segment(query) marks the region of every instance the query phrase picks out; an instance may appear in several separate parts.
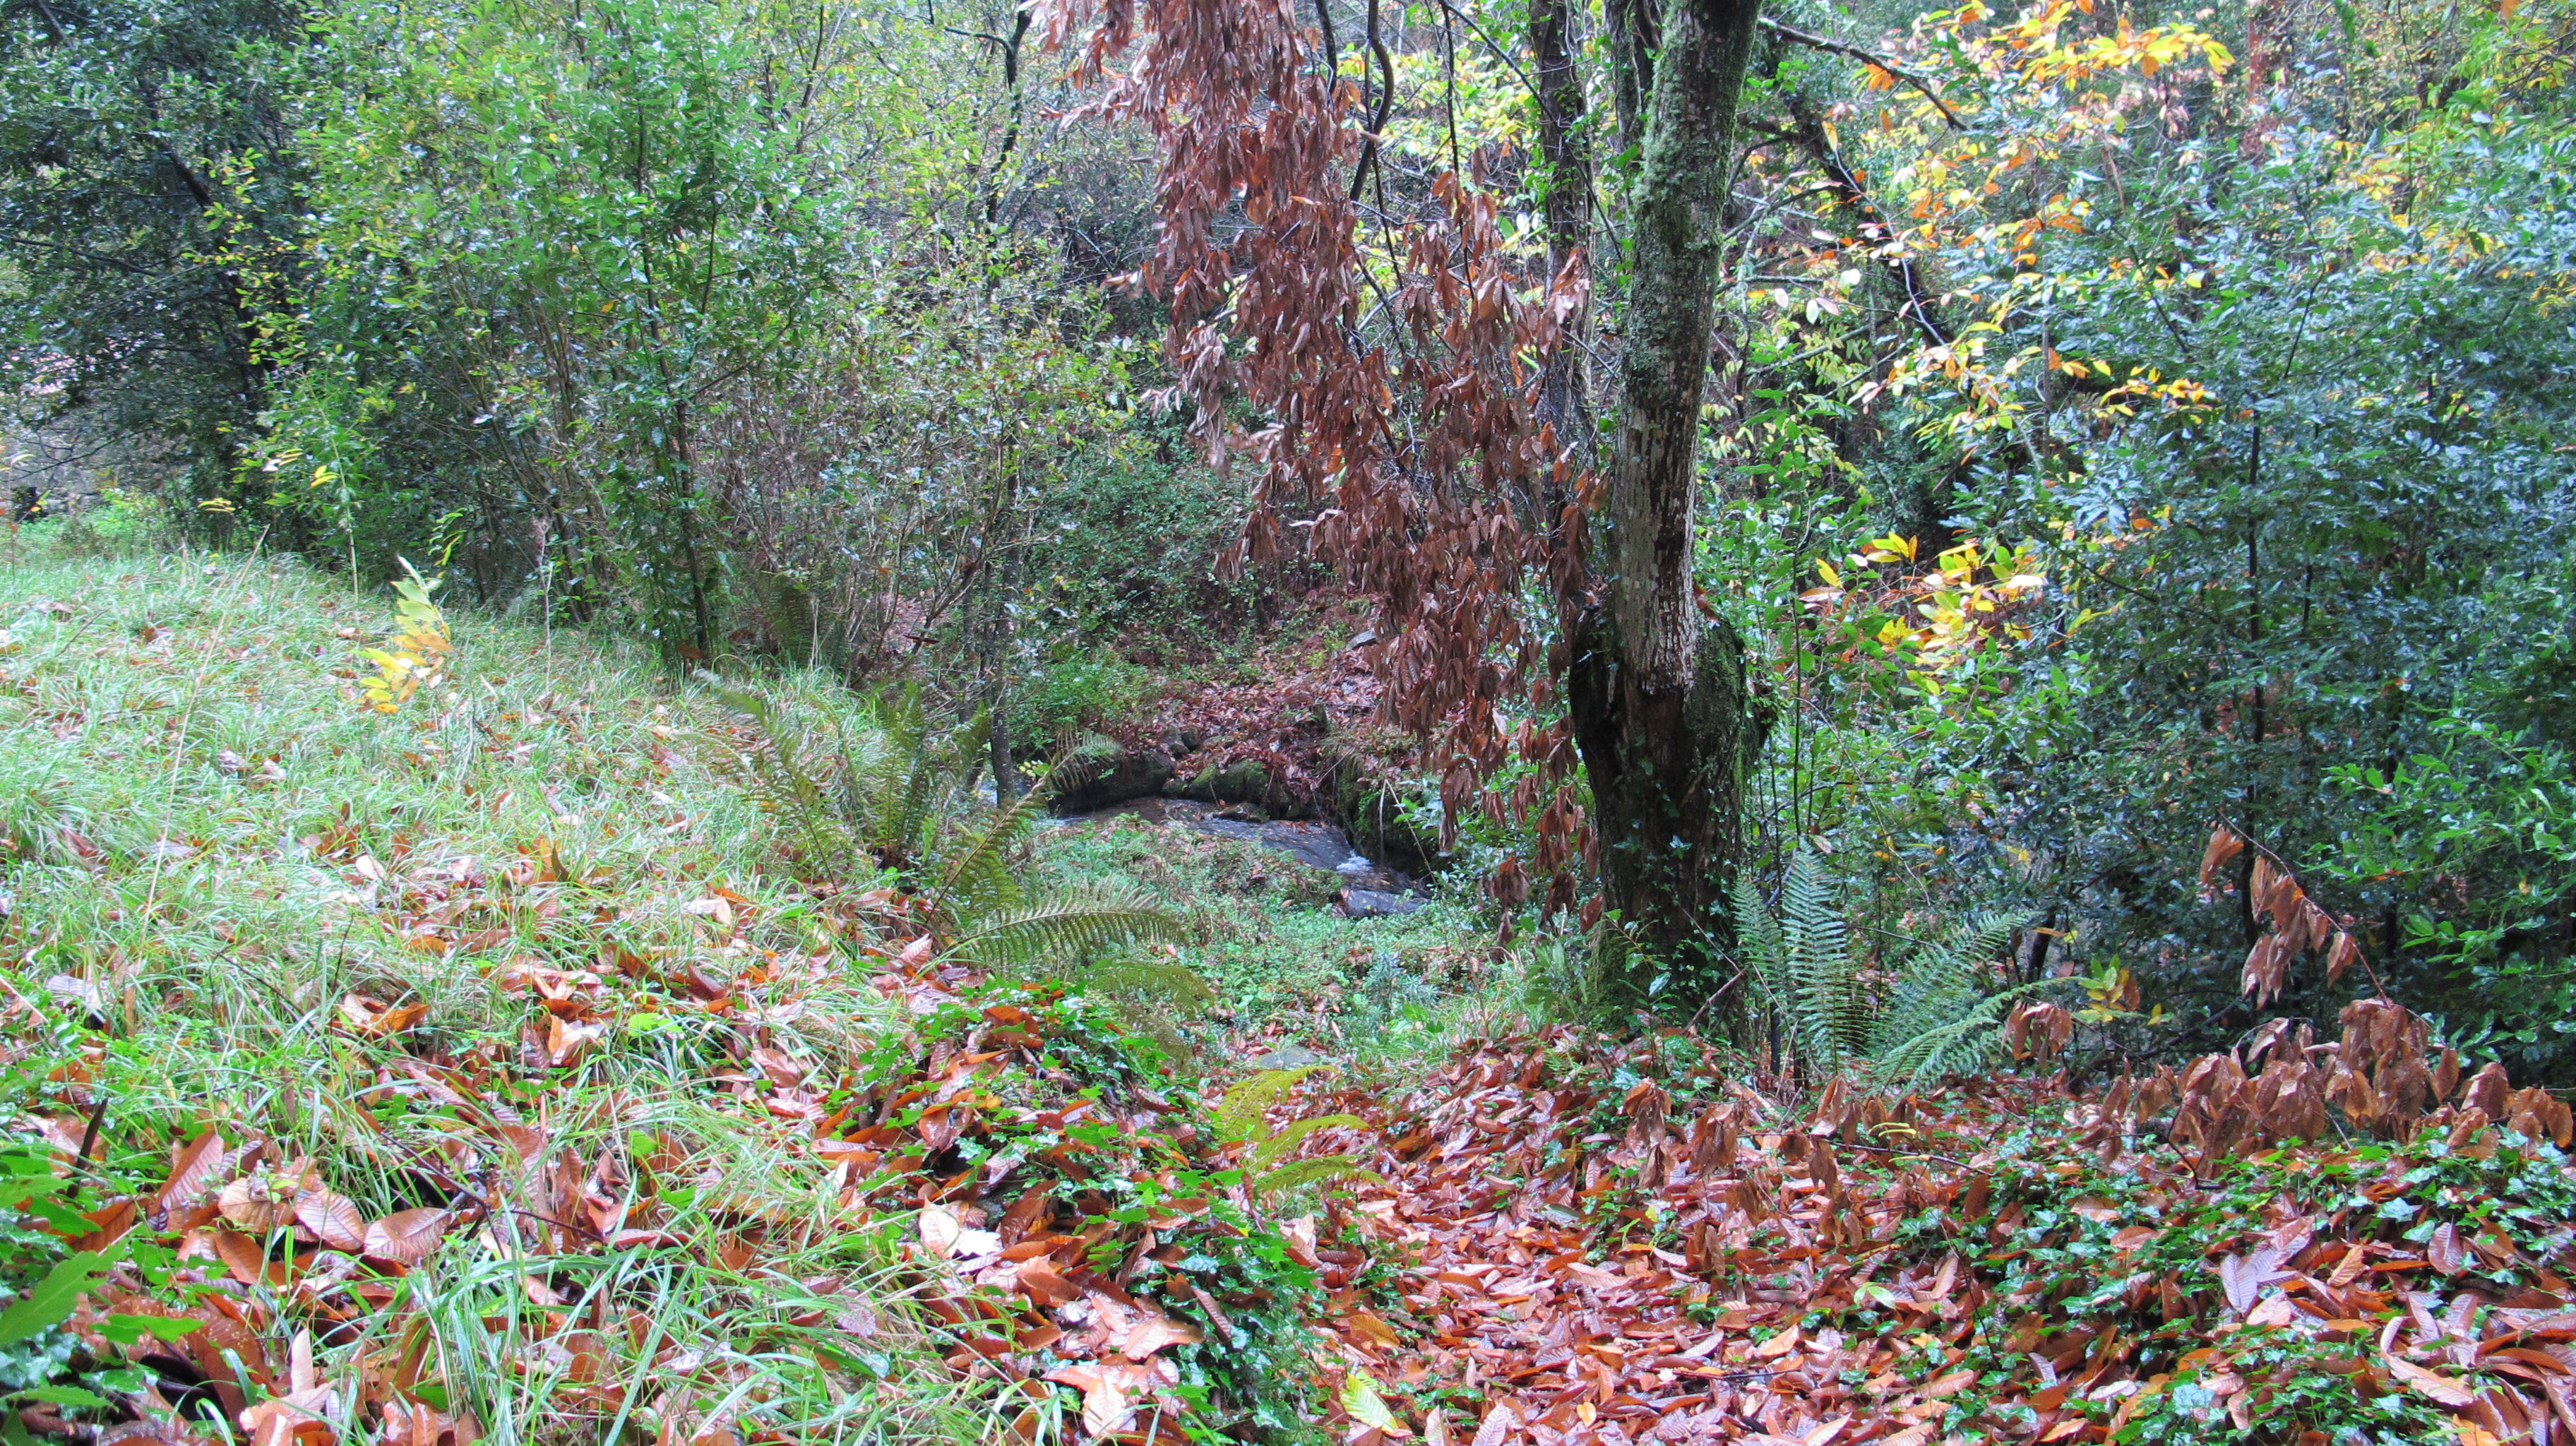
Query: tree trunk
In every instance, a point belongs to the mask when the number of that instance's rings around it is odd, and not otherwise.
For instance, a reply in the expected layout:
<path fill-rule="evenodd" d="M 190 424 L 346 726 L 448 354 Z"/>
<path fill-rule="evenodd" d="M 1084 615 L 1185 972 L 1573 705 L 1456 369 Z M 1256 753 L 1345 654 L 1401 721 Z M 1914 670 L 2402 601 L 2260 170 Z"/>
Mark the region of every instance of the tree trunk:
<path fill-rule="evenodd" d="M 1618 974 L 1631 997 L 1652 993 L 1655 979 L 1688 994 L 1724 988 L 1720 966 L 1733 947 L 1727 899 L 1739 858 L 1742 777 L 1762 732 L 1747 695 L 1740 639 L 1722 622 L 1701 623 L 1692 577 L 1698 439 L 1739 97 L 1756 26 L 1760 0 L 1676 0 L 1665 12 L 1632 200 L 1636 223 L 1622 372 L 1622 408 L 1606 502 L 1606 599 L 1578 630 L 1569 697 L 1577 739 L 1592 785 L 1607 905 L 1619 914 L 1635 953 Z M 1739 987 L 1715 1011 L 1722 1025 L 1741 1019 Z"/>
<path fill-rule="evenodd" d="M 1545 164 L 1543 201 L 1550 277 L 1562 274 L 1570 263 L 1587 252 L 1593 195 L 1591 158 L 1583 130 L 1585 97 L 1575 55 L 1580 46 L 1571 32 L 1568 0 L 1531 0 L 1528 23 L 1539 112 L 1539 149 Z M 1540 417 L 1555 429 L 1557 443 L 1588 466 L 1596 448 L 1583 366 L 1590 330 L 1589 304 L 1568 320 L 1565 340 L 1548 359 L 1541 392 Z"/>
<path fill-rule="evenodd" d="M 1620 178 L 1633 177 L 1637 168 L 1637 153 L 1642 150 L 1646 100 L 1656 53 L 1660 45 L 1660 0 L 1604 0 L 1604 16 L 1613 107 L 1619 155 L 1614 168 Z"/>

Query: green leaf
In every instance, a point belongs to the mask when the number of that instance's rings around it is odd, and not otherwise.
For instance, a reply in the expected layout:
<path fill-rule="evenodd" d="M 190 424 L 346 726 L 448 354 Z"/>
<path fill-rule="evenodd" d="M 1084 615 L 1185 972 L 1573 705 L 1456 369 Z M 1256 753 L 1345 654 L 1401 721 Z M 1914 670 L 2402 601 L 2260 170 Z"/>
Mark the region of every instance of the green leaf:
<path fill-rule="evenodd" d="M 122 1245 L 105 1252 L 79 1252 L 58 1263 L 25 1297 L 0 1314 L 0 1348 L 16 1344 L 66 1320 L 76 1308 L 80 1297 L 111 1269 L 122 1256 Z"/>
<path fill-rule="evenodd" d="M 49 1193 L 63 1188 L 70 1182 L 62 1177 L 19 1175 L 0 1179 L 0 1207 L 15 1207 L 37 1194 Z"/>
<path fill-rule="evenodd" d="M 77 1386 L 67 1385 L 48 1385 L 33 1388 L 17 1393 L 19 1399 L 59 1405 L 94 1408 L 111 1408 L 115 1403 L 101 1395 Z"/>
<path fill-rule="evenodd" d="M 1346 1378 L 1340 1401 L 1348 1414 L 1356 1421 L 1392 1436 L 1403 1429 L 1368 1377 L 1355 1370 Z"/>
<path fill-rule="evenodd" d="M 112 1314 L 107 1317 L 100 1327 L 101 1334 L 120 1346 L 136 1345 L 147 1335 L 165 1341 L 176 1341 L 201 1328 L 204 1322 L 191 1318 L 122 1314 Z"/>

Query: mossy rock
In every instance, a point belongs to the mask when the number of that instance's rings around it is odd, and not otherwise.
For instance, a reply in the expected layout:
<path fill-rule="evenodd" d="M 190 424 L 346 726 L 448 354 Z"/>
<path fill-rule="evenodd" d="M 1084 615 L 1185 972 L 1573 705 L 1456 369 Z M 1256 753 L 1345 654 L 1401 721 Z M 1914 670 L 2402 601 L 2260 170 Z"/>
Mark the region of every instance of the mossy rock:
<path fill-rule="evenodd" d="M 1216 804 L 1248 804 L 1268 806 L 1273 802 L 1271 781 L 1265 769 L 1255 760 L 1245 759 L 1221 766 L 1209 765 L 1188 780 L 1170 789 L 1171 795 Z"/>
<path fill-rule="evenodd" d="M 1078 739 L 1057 769 L 1061 783 L 1051 790 L 1050 804 L 1061 812 L 1080 813 L 1159 793 L 1174 775 L 1174 765 L 1170 755 L 1155 747 L 1134 748 L 1094 731 Z"/>

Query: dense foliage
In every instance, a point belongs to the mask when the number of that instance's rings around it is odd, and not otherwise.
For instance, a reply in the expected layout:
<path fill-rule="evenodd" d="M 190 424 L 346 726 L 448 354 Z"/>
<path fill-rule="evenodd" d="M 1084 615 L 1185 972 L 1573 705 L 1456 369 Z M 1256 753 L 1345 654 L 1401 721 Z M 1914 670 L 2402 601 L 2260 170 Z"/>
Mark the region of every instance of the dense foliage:
<path fill-rule="evenodd" d="M 1387 717 L 1434 741 L 1409 794 L 1515 927 L 1599 926 L 1590 811 L 1557 680 L 1605 545 L 1594 489 L 1634 295 L 1640 7 L 1356 5 L 1263 14 L 1260 45 L 1127 45 L 1123 13 L 847 2 L 790 8 L 749 0 L 261 5 L 32 2 L 9 8 L 0 90 L 0 285 L 21 409 L 141 448 L 121 506 L 231 547 L 289 547 L 368 580 L 410 559 L 483 606 L 639 634 L 677 667 L 817 664 L 856 684 L 907 678 L 999 722 L 998 756 L 1021 764 L 1104 723 L 1152 736 L 1156 676 L 1222 663 L 1233 633 L 1336 568 L 1388 600 Z M 1987 4 L 1778 8 L 1754 44 L 1729 198 L 1693 566 L 1701 609 L 1744 637 L 1760 718 L 1741 831 L 1764 909 L 1802 842 L 1854 929 L 1863 1008 L 1885 1007 L 1912 945 L 1996 909 L 2021 924 L 2004 968 L 1963 985 L 1962 1009 L 2049 975 L 2105 980 L 2089 1058 L 2173 1055 L 2241 1034 L 2240 960 L 2261 941 L 2249 850 L 2205 888 L 2191 863 L 2222 820 L 2278 857 L 2452 1045 L 2558 1079 L 2575 1077 L 2576 736 L 2561 716 L 2576 663 L 2567 365 L 2575 226 L 2567 5 Z M 2366 984 L 2302 964 L 2285 1007 L 2324 1019 Z M 1798 1020 L 1747 1017 L 1746 1042 L 1794 1040 Z M 1253 569 L 1220 577 L 1219 557 L 1248 524 Z"/>

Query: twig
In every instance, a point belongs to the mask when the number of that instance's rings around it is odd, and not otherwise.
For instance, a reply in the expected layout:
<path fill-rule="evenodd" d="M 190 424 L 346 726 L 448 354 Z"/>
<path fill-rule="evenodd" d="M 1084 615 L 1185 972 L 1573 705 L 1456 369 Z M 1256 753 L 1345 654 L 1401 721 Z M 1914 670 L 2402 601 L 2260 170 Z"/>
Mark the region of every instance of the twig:
<path fill-rule="evenodd" d="M 1784 40 L 1859 60 L 1909 85 L 1931 102 L 1953 130 L 1965 132 L 1968 128 L 1928 79 L 1880 55 L 1860 47 L 1794 28 L 1764 15 L 1758 22 L 1762 29 Z"/>

